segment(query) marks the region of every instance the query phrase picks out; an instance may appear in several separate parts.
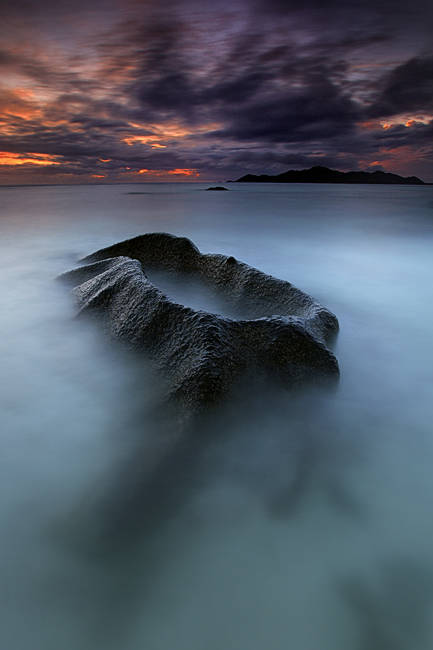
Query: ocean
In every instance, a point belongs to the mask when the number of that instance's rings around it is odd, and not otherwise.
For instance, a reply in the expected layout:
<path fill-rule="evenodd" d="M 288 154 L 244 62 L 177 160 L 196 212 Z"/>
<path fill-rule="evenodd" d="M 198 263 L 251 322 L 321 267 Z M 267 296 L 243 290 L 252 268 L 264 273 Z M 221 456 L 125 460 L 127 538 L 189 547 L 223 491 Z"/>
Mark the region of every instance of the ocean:
<path fill-rule="evenodd" d="M 12 650 L 283 650 L 427 650 L 433 647 L 433 186 L 227 184 L 228 192 L 204 192 L 210 184 L 163 183 L 126 185 L 0 187 L 2 315 L 0 320 L 1 376 L 0 493 L 1 580 L 0 646 Z M 161 380 L 143 359 L 107 340 L 98 325 L 74 318 L 77 309 L 68 288 L 55 278 L 76 265 L 78 258 L 123 239 L 155 231 L 187 236 L 204 252 L 224 253 L 290 282 L 311 295 L 337 315 L 341 327 L 334 349 L 340 365 L 341 379 L 334 391 L 308 388 L 292 393 L 271 387 L 255 391 L 247 386 L 203 423 L 203 439 L 187 448 L 178 463 L 164 462 L 165 449 L 159 445 Z M 201 287 L 154 277 L 173 299 L 216 312 L 221 308 Z M 149 487 L 145 475 L 155 461 L 161 471 Z"/>

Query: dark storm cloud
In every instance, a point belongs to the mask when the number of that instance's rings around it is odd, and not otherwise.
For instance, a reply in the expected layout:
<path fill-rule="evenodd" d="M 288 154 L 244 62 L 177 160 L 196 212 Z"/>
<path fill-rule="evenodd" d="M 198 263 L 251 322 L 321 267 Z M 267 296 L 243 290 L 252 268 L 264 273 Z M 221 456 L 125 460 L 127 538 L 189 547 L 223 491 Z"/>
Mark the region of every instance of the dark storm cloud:
<path fill-rule="evenodd" d="M 314 141 L 332 138 L 354 130 L 354 122 L 359 116 L 359 112 L 351 100 L 343 95 L 339 89 L 325 78 L 309 83 L 304 89 L 290 89 L 277 93 L 257 97 L 255 101 L 248 104 L 242 114 L 230 110 L 230 121 L 226 129 L 220 132 L 220 136 L 244 140 L 275 142 L 291 142 Z"/>
<path fill-rule="evenodd" d="M 312 133 L 322 126 L 334 132 L 338 123 L 338 129 L 345 129 L 353 122 L 358 112 L 354 104 L 333 81 L 341 76 L 347 66 L 342 59 L 325 59 L 323 53 L 311 54 L 310 48 L 300 48 L 293 43 L 271 44 L 260 34 L 241 34 L 227 44 L 212 63 L 207 76 L 199 77 L 199 65 L 194 65 L 186 58 L 182 40 L 184 26 L 177 24 L 176 30 L 169 26 L 148 29 L 141 37 L 144 43 L 131 52 L 131 59 L 139 62 L 135 79 L 130 87 L 130 92 L 139 102 L 145 115 L 177 115 L 188 121 L 210 119 L 227 123 L 227 128 L 222 134 L 244 137 L 262 135 L 266 137 L 285 137 L 289 131 L 309 125 Z M 351 47 L 346 42 L 341 48 Z"/>
<path fill-rule="evenodd" d="M 370 109 L 369 114 L 374 117 L 387 116 L 405 112 L 424 111 L 433 111 L 433 55 L 424 57 L 415 57 L 397 67 L 383 79 L 383 89 Z"/>
<path fill-rule="evenodd" d="M 261 13 L 282 16 L 292 15 L 307 16 L 308 20 L 314 19 L 328 27 L 334 25 L 339 27 L 343 23 L 349 31 L 354 26 L 363 25 L 378 26 L 386 29 L 388 34 L 392 30 L 404 29 L 408 32 L 418 33 L 421 25 L 428 26 L 433 19 L 433 8 L 430 0 L 418 0 L 410 3 L 405 0 L 382 0 L 378 2 L 374 0 L 325 0 L 304 0 L 304 2 L 295 4 L 286 0 L 255 0 L 254 4 Z"/>

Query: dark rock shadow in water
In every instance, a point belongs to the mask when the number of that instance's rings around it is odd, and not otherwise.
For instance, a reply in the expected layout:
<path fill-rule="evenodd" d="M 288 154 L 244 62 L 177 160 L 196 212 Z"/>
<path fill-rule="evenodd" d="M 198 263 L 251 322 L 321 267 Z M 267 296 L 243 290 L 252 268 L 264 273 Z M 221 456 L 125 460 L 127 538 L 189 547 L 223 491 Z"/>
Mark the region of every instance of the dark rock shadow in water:
<path fill-rule="evenodd" d="M 272 389 L 266 394 L 265 386 L 248 384 L 239 387 L 232 398 L 209 413 L 196 415 L 192 420 L 179 426 L 178 413 L 172 404 L 162 413 L 158 399 L 151 408 L 144 409 L 138 401 L 126 420 L 119 422 L 109 435 L 120 442 L 127 436 L 127 450 L 114 461 L 82 512 L 81 534 L 75 551 L 86 556 L 93 569 L 93 583 L 87 586 L 92 601 L 98 604 L 88 621 L 89 631 L 99 644 L 117 641 L 121 646 L 147 599 L 151 601 L 153 592 L 171 559 L 180 553 L 179 540 L 170 532 L 189 525 L 185 513 L 213 483 L 236 482 L 249 493 L 251 502 L 258 502 L 270 517 L 293 518 L 310 507 L 307 497 L 312 493 L 323 493 L 339 516 L 359 517 L 361 511 L 345 473 L 347 463 L 337 441 L 332 442 L 323 430 L 315 430 L 315 423 L 326 421 L 326 414 L 320 411 L 326 400 L 322 392 L 308 398 L 297 397 L 291 393 Z M 213 512 L 206 510 L 204 522 L 212 522 Z M 333 485 L 337 485 L 338 500 L 331 494 Z M 193 526 L 203 526 L 202 520 L 193 519 Z M 93 522 L 87 532 L 86 520 Z"/>

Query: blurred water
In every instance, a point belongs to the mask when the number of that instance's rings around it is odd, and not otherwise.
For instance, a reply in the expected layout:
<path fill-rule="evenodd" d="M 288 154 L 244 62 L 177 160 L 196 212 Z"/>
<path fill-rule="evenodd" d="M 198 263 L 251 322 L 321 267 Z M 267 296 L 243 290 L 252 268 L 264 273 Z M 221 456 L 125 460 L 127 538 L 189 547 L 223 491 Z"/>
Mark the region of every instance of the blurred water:
<path fill-rule="evenodd" d="M 282 650 L 427 650 L 433 647 L 432 461 L 433 187 L 292 185 L 230 185 L 230 193 L 206 193 L 200 184 L 150 184 L 138 186 L 0 187 L 2 316 L 0 324 L 1 376 L 0 499 L 1 648 L 16 650 L 142 650 Z M 337 314 L 341 327 L 336 348 L 342 374 L 336 392 L 282 395 L 271 389 L 252 395 L 246 390 L 202 425 L 202 436 L 179 442 L 169 414 L 158 414 L 159 379 L 143 361 L 104 340 L 98 328 L 73 319 L 74 306 L 64 286 L 53 281 L 56 275 L 74 266 L 79 257 L 117 241 L 154 230 L 190 237 L 203 252 L 225 253 L 291 282 L 310 293 Z M 219 309 L 198 286 L 164 287 L 197 306 Z"/>

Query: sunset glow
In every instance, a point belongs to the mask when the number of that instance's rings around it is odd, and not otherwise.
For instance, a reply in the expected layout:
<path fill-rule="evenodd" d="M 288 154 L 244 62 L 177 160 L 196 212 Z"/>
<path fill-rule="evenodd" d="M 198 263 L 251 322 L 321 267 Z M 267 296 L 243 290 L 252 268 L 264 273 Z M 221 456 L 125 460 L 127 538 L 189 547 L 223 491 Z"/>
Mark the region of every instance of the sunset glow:
<path fill-rule="evenodd" d="M 162 170 L 154 170 L 144 168 L 137 171 L 140 174 L 149 174 L 155 176 L 164 176 L 166 175 L 171 176 L 175 175 L 182 176 L 193 176 L 197 177 L 201 174 L 195 169 L 184 169 Z"/>
<path fill-rule="evenodd" d="M 236 178 L 246 173 L 275 173 L 321 165 L 346 171 L 381 161 L 380 165 L 398 173 L 407 173 L 409 164 L 414 174 L 433 178 L 433 107 L 430 90 L 433 83 L 433 59 L 417 38 L 412 45 L 391 46 L 392 39 L 373 36 L 358 41 L 342 31 L 338 11 L 326 40 L 323 27 L 334 13 L 333 7 L 317 24 L 314 11 L 310 22 L 279 0 L 269 0 L 275 6 L 269 14 L 260 3 L 254 12 L 243 0 L 231 8 L 231 20 L 221 21 L 220 9 L 212 4 L 192 22 L 184 10 L 191 0 L 181 0 L 168 12 L 157 5 L 126 0 L 122 12 L 95 6 L 88 22 L 82 19 L 80 0 L 76 16 L 61 2 L 53 14 L 69 17 L 59 22 L 53 39 L 50 14 L 41 0 L 33 32 L 22 16 L 3 32 L 0 85 L 0 183 L 84 182 L 101 177 L 112 183 L 134 178 L 187 180 Z M 389 55 L 379 56 L 374 48 L 378 46 L 390 49 Z M 212 16 L 218 29 L 208 31 Z M 355 21 L 362 33 L 362 15 Z M 358 12 L 350 4 L 343 12 Z M 410 152 L 410 156 L 402 159 L 402 152 Z M 11 4 L 6 13 L 15 12 Z"/>
<path fill-rule="evenodd" d="M 142 136 L 135 135 L 131 136 L 124 137 L 122 142 L 125 142 L 128 146 L 132 146 L 136 144 L 144 144 L 148 145 L 152 148 L 165 148 L 165 145 L 159 144 L 161 143 L 155 142 L 154 136 Z"/>
<path fill-rule="evenodd" d="M 169 169 L 168 174 L 173 175 L 177 175 L 196 176 L 200 176 L 199 171 L 198 173 L 196 169 L 173 169 L 175 170 L 170 170 Z"/>
<path fill-rule="evenodd" d="M 379 123 L 382 129 L 386 130 L 394 127 L 403 126 L 407 128 L 412 127 L 418 125 L 427 125 L 433 121 L 433 114 L 427 115 L 424 114 L 420 115 L 406 115 L 397 116 L 391 120 L 383 121 Z"/>
<path fill-rule="evenodd" d="M 48 166 L 61 164 L 55 160 L 55 157 L 48 154 L 36 153 L 30 153 L 26 155 L 9 152 L 0 152 L 0 165 L 14 166 L 25 165 Z"/>

